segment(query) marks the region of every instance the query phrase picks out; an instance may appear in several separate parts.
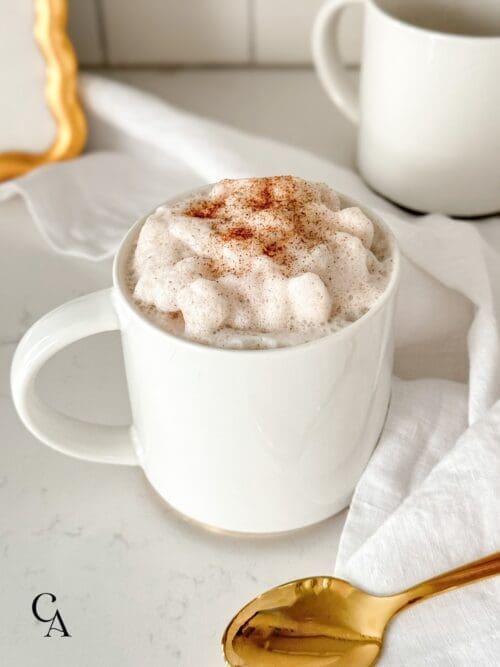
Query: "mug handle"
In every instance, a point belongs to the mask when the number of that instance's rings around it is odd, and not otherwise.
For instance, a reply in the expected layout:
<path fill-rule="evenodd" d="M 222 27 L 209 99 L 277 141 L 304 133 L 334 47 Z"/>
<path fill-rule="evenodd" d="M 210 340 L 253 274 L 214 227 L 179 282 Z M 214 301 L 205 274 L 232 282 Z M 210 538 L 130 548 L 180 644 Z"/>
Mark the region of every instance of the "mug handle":
<path fill-rule="evenodd" d="M 29 329 L 17 347 L 11 368 L 11 386 L 14 403 L 18 413 L 25 426 L 40 440 L 51 447 L 70 456 L 90 461 L 129 465 L 139 465 L 130 427 L 100 425 L 72 418 L 60 413 L 47 405 L 38 395 L 35 385 L 36 378 L 43 365 L 58 351 L 77 340 L 97 333 L 120 329 L 119 323 L 112 299 L 112 287 L 78 298 L 59 307 L 44 316 Z"/>
<path fill-rule="evenodd" d="M 338 43 L 338 28 L 342 12 L 350 5 L 364 4 L 364 0 L 330 0 L 321 7 L 314 23 L 312 35 L 312 46 L 313 58 L 320 80 L 331 99 L 348 118 L 357 125 L 359 121 L 359 92 L 347 75 L 346 69 L 341 62 Z"/>

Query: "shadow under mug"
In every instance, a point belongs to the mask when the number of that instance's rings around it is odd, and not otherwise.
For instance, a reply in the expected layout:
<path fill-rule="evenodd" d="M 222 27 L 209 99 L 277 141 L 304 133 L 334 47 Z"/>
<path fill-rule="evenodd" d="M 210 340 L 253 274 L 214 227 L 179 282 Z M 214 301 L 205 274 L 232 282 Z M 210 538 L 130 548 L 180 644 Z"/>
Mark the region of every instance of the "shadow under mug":
<path fill-rule="evenodd" d="M 389 401 L 393 351 L 393 311 L 399 276 L 399 254 L 392 232 L 370 211 L 361 207 L 387 233 L 394 259 L 390 281 L 384 293 L 365 315 L 342 330 L 302 345 L 268 350 L 236 350 L 211 347 L 168 334 L 145 317 L 133 302 L 125 282 L 127 263 L 145 217 L 132 227 L 120 245 L 113 267 L 113 287 L 74 300 L 49 313 L 33 325 L 20 342 L 13 360 L 11 379 L 14 404 L 25 426 L 42 442 L 70 456 L 92 461 L 141 466 L 149 481 L 162 498 L 186 516 L 210 527 L 245 533 L 273 533 L 300 528 L 322 520 L 342 510 L 349 502 L 354 488 L 376 444 L 384 422 Z M 58 412 L 46 404 L 36 390 L 35 381 L 40 368 L 55 352 L 85 336 L 120 329 L 133 423 L 130 427 L 106 426 L 73 419 Z M 359 205 L 343 196 L 343 205 Z M 166 203 L 185 198 L 185 194 Z"/>
<path fill-rule="evenodd" d="M 347 117 L 359 126 L 357 163 L 362 176 L 373 189 L 406 208 L 422 212 L 438 212 L 464 217 L 488 215 L 500 211 L 500 1 L 494 0 L 329 0 L 320 9 L 313 30 L 313 56 L 320 80 L 332 100 Z M 343 10 L 350 5 L 364 5 L 364 29 L 359 92 L 339 59 L 338 28 Z"/>

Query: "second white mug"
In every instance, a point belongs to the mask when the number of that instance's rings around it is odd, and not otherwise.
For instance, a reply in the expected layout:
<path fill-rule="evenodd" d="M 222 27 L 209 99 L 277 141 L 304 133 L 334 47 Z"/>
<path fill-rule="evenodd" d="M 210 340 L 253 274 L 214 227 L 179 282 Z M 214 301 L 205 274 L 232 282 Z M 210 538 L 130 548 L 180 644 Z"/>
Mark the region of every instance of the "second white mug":
<path fill-rule="evenodd" d="M 315 63 L 321 80 L 330 97 L 351 120 L 359 125 L 358 166 L 363 177 L 374 189 L 400 205 L 422 212 L 439 212 L 459 216 L 480 216 L 500 211 L 500 2 L 496 0 L 393 0 L 330 0 L 320 9 L 313 32 L 313 50 Z M 342 11 L 350 4 L 363 4 L 365 9 L 360 91 L 356 90 L 339 59 L 337 29 Z"/>

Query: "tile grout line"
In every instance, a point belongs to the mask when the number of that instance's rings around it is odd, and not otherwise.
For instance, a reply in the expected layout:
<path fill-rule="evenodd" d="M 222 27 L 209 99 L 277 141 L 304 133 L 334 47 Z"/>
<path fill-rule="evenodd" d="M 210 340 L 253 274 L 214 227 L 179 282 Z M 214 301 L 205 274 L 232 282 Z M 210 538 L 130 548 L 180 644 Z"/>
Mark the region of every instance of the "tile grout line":
<path fill-rule="evenodd" d="M 82 65 L 82 68 L 88 70 L 102 70 L 111 71 L 115 70 L 132 71 L 152 71 L 170 73 L 175 72 L 204 71 L 208 72 L 225 71 L 246 71 L 292 71 L 296 70 L 307 71 L 315 69 L 311 63 L 262 63 L 223 63 L 179 63 L 143 62 L 138 64 L 130 63 L 120 63 L 119 61 L 108 65 L 98 64 L 88 64 Z M 358 70 L 358 66 L 354 65 L 347 65 L 346 69 Z"/>
<path fill-rule="evenodd" d="M 100 47 L 102 65 L 106 67 L 110 66 L 108 37 L 107 33 L 105 16 L 105 12 L 103 4 L 104 0 L 94 0 L 95 12 L 96 10 L 97 23 L 98 39 Z"/>
<path fill-rule="evenodd" d="M 253 63 L 249 62 L 245 63 L 205 63 L 201 62 L 197 63 L 188 63 L 184 64 L 180 63 L 142 62 L 138 64 L 117 62 L 108 65 L 100 64 L 86 64 L 82 65 L 82 69 L 88 70 L 123 71 L 151 71 L 169 73 L 175 72 L 204 71 L 210 72 L 247 70 L 248 71 L 278 71 L 291 72 L 295 70 L 306 71 L 311 71 L 315 69 L 312 63 Z M 355 64 L 348 64 L 344 67 L 348 70 L 359 71 L 359 65 Z"/>
<path fill-rule="evenodd" d="M 248 28 L 247 32 L 248 42 L 248 63 L 251 65 L 255 65 L 256 61 L 256 13 L 255 0 L 247 0 L 247 12 Z"/>

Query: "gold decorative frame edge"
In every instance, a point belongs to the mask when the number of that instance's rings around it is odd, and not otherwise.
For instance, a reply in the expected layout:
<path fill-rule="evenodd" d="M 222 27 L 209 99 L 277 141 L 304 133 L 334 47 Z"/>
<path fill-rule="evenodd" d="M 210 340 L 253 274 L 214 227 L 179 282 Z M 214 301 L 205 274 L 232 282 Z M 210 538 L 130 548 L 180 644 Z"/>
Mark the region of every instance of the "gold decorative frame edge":
<path fill-rule="evenodd" d="M 83 150 L 87 135 L 87 123 L 78 98 L 77 85 L 77 59 L 72 45 L 66 32 L 68 10 L 66 0 L 35 0 L 35 14 L 34 35 L 46 64 L 45 96 L 50 110 L 55 120 L 57 132 L 54 142 L 47 150 L 41 153 L 17 152 L 0 152 L 0 181 L 18 176 L 38 166 L 48 163 L 75 157 Z"/>

